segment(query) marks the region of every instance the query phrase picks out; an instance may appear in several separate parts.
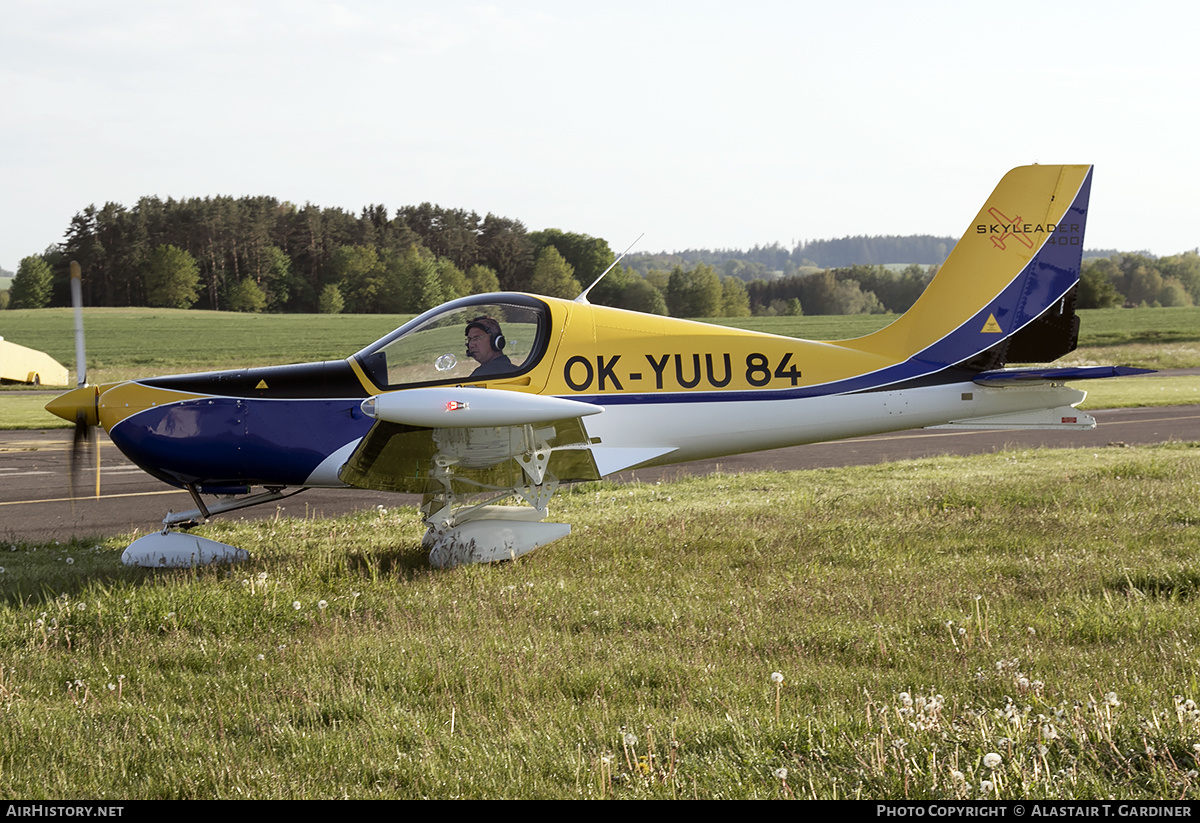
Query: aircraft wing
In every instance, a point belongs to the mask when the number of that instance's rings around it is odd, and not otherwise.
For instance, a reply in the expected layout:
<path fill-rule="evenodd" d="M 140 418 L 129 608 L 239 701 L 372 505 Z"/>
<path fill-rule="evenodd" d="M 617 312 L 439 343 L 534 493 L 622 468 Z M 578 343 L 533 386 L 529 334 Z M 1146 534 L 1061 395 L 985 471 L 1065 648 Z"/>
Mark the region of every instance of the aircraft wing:
<path fill-rule="evenodd" d="M 600 479 L 601 475 L 582 418 L 605 411 L 601 406 L 577 401 L 501 390 L 457 387 L 433 387 L 389 393 L 364 400 L 363 411 L 377 420 L 339 472 L 339 479 L 351 486 L 387 491 L 426 494 L 443 492 L 448 481 L 456 494 L 473 494 L 519 487 L 549 479 L 566 482 Z"/>

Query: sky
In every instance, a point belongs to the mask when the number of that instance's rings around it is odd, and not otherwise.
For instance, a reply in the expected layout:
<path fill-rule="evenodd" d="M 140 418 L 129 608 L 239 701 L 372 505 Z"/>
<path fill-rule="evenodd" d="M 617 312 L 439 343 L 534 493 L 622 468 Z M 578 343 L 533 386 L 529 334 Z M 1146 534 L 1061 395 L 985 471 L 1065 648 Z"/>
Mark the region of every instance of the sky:
<path fill-rule="evenodd" d="M 1195 200 L 1200 181 L 1198 112 L 1200 4 L 1177 2 L 904 2 L 532 2 L 244 0 L 184 4 L 142 0 L 0 0 L 0 267 L 15 272 L 20 259 L 61 242 L 73 216 L 92 203 L 134 205 L 139 197 L 268 196 L 357 212 L 370 203 L 397 207 L 424 202 L 520 220 L 531 230 L 554 228 L 605 238 L 616 252 L 738 248 L 856 235 L 961 235 L 1004 172 L 1026 162 L 1095 164 L 1086 246 L 1171 255 L 1200 246 Z"/>

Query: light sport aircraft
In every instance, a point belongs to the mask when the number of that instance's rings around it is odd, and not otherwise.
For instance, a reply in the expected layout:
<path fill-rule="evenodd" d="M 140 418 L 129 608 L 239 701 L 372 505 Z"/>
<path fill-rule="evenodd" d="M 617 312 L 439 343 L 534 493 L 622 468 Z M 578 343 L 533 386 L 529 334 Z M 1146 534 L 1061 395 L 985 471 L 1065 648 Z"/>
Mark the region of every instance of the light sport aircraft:
<path fill-rule="evenodd" d="M 165 377 L 83 387 L 56 398 L 46 408 L 81 425 L 101 425 L 124 454 L 151 475 L 191 492 L 196 509 L 166 516 L 163 532 L 138 539 L 125 551 L 124 562 L 141 565 L 184 565 L 245 556 L 239 549 L 175 531 L 238 508 L 273 501 L 309 487 L 346 487 L 422 494 L 430 561 L 440 567 L 513 558 L 568 534 L 571 526 L 545 521 L 551 497 L 560 484 L 600 478 L 624 470 L 919 427 L 1062 429 L 1095 427 L 1094 418 L 1074 408 L 1086 395 L 1064 381 L 1141 372 L 1122 368 L 1001 368 L 1007 363 L 1047 363 L 1075 349 L 1079 329 L 1075 306 L 1092 172 L 1090 166 L 1033 165 L 1014 169 L 1003 178 L 921 297 L 909 311 L 876 334 L 835 342 L 814 342 L 590 305 L 583 294 L 574 301 L 511 293 L 469 296 L 428 311 L 346 360 Z M 465 333 L 472 358 L 460 357 Z M 475 360 L 497 360 L 483 369 Z"/>

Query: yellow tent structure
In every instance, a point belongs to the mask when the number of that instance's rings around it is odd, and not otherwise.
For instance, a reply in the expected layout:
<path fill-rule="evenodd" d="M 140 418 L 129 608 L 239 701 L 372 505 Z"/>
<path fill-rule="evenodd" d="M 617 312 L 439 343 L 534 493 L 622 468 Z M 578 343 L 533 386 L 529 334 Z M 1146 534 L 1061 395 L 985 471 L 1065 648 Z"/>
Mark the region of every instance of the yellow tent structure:
<path fill-rule="evenodd" d="M 67 368 L 43 352 L 35 350 L 7 341 L 0 337 L 0 380 L 38 385 L 68 386 L 69 380 Z"/>

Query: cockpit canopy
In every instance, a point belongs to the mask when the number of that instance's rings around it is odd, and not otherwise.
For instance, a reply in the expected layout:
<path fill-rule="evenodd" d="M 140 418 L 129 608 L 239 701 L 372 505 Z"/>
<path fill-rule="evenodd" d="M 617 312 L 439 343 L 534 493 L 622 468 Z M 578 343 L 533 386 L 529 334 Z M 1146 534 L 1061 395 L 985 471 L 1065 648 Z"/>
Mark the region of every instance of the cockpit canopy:
<path fill-rule="evenodd" d="M 461 298 L 426 312 L 353 356 L 376 385 L 388 389 L 426 385 L 479 381 L 516 376 L 528 371 L 542 358 L 549 338 L 549 308 L 545 303 L 530 296 L 515 294 L 488 294 Z M 489 341 L 489 351 L 502 355 L 484 367 L 465 352 L 467 326 L 479 318 L 491 318 L 498 322 L 502 338 Z"/>

